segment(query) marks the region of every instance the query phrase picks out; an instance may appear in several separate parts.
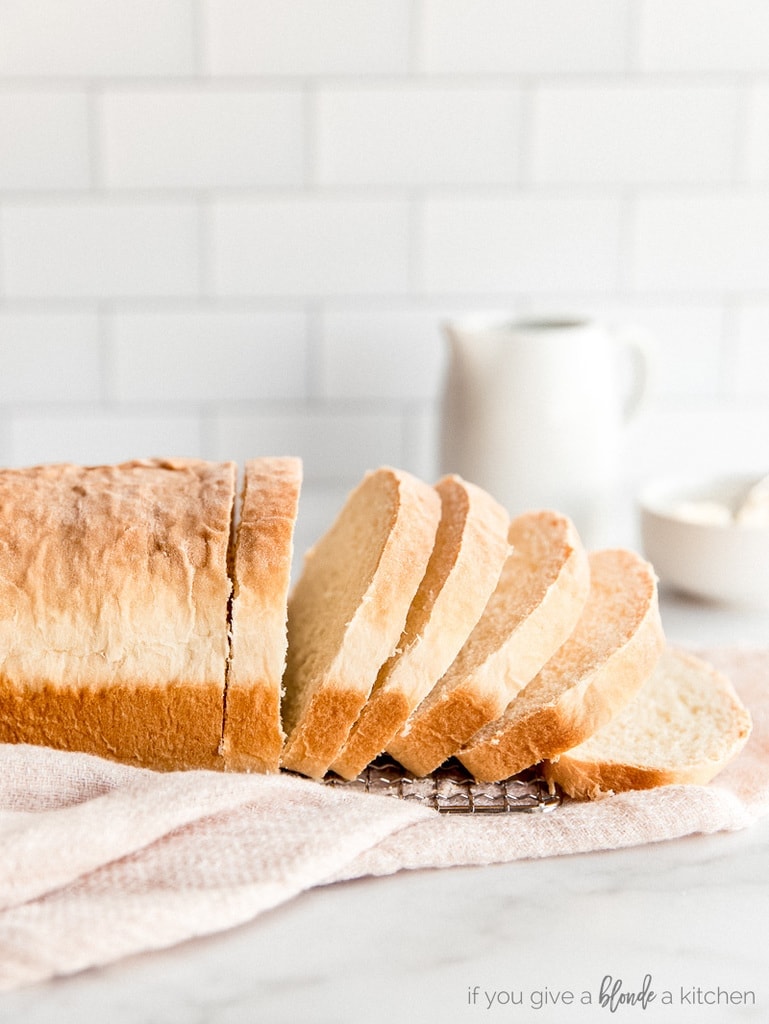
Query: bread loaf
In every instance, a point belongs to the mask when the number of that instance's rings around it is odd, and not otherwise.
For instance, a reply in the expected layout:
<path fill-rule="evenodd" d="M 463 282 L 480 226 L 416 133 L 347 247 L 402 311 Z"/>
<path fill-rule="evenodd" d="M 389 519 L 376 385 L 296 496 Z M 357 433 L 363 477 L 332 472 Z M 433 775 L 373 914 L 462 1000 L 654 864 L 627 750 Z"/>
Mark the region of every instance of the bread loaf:
<path fill-rule="evenodd" d="M 436 490 L 405 472 L 385 467 L 366 475 L 347 500 L 333 526 L 307 555 L 303 571 L 289 599 L 288 629 L 289 639 L 283 719 L 287 737 L 281 761 L 284 767 L 317 778 L 323 776 L 340 753 L 350 731 L 368 697 L 382 664 L 393 654 L 404 629 L 408 611 L 431 556 L 440 516 L 440 500 Z"/>
<path fill-rule="evenodd" d="M 457 477 L 446 477 L 433 488 L 402 471 L 385 467 L 366 475 L 349 497 L 332 527 L 309 554 L 292 594 L 288 596 L 302 463 L 290 457 L 247 461 L 237 525 L 234 464 L 189 459 L 139 460 L 112 466 L 57 465 L 0 472 L 0 739 L 82 751 L 159 770 L 206 768 L 269 772 L 285 767 L 318 778 L 330 768 L 351 779 L 384 747 L 416 775 L 426 775 L 453 754 L 480 780 L 497 782 L 541 761 L 548 780 L 578 798 L 675 782 L 706 782 L 743 747 L 751 720 L 726 680 L 698 658 L 664 650 L 654 571 L 639 555 L 620 549 L 586 554 L 569 519 L 552 511 L 530 511 L 512 521 L 491 496 Z"/>
<path fill-rule="evenodd" d="M 294 532 L 302 474 L 301 461 L 295 458 L 262 458 L 246 461 L 240 511 L 231 565 L 233 592 L 230 616 L 230 657 L 227 673 L 223 735 L 223 753 L 227 770 L 274 772 L 278 770 L 284 737 L 280 713 L 281 682 L 285 666 L 287 643 L 287 598 L 290 580 Z"/>
<path fill-rule="evenodd" d="M 498 717 L 516 693 L 526 685 L 571 633 L 582 611 L 589 589 L 589 573 L 586 553 L 570 520 L 551 511 L 535 511 L 518 516 L 510 525 L 508 539 L 512 549 L 484 613 L 455 660 L 433 690 L 415 710 L 402 731 L 388 744 L 388 752 L 416 775 L 428 774 L 466 743 L 484 724 Z"/>
<path fill-rule="evenodd" d="M 230 594 L 227 556 L 234 500 L 235 465 L 178 459 L 135 461 L 115 466 L 82 467 L 69 464 L 0 471 L 0 677 L 0 741 L 40 744 L 91 753 L 159 770 L 218 766 L 227 652 L 227 605 Z"/>
<path fill-rule="evenodd" d="M 737 755 L 747 741 L 751 728 L 750 716 L 726 678 L 701 659 L 677 651 L 667 650 L 655 670 L 633 700 L 608 723 L 582 743 L 543 765 L 545 776 L 574 798 L 597 798 L 613 792 L 680 783 L 706 784 Z"/>
<path fill-rule="evenodd" d="M 537 675 L 509 704 L 502 716 L 476 733 L 457 755 L 472 774 L 482 781 L 499 781 L 547 758 L 552 758 L 582 742 L 607 722 L 630 701 L 652 672 L 664 648 L 664 637 L 659 615 L 656 578 L 650 565 L 633 552 L 618 549 L 595 552 L 590 555 L 590 593 L 574 632 Z"/>
<path fill-rule="evenodd" d="M 408 614 L 406 625 L 395 652 L 381 668 L 371 694 L 332 767 L 337 774 L 349 779 L 356 777 L 387 745 L 406 722 L 409 715 L 432 688 L 450 665 L 480 617 L 497 583 L 509 550 L 507 537 L 509 517 L 499 504 L 484 491 L 454 476 L 447 476 L 435 486 L 441 500 L 441 516 L 430 561 Z"/>

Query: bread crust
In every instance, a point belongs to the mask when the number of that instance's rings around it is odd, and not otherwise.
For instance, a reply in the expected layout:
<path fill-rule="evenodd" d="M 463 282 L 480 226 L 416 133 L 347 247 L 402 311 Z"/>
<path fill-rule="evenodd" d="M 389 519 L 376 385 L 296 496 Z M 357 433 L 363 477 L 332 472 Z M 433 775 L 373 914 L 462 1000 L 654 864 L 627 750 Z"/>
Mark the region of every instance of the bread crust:
<path fill-rule="evenodd" d="M 361 711 L 353 728 L 354 732 L 349 732 L 342 750 L 331 765 L 331 770 L 343 778 L 350 780 L 356 778 L 371 761 L 383 751 L 390 738 L 394 735 L 407 719 L 412 707 L 411 703 L 403 692 L 382 689 L 371 695 Z"/>
<path fill-rule="evenodd" d="M 525 513 L 511 522 L 508 539 L 513 547 L 496 590 L 464 648 L 427 698 L 417 707 L 403 730 L 388 743 L 388 752 L 416 775 L 427 775 L 457 752 L 481 727 L 499 717 L 513 696 L 529 681 L 572 632 L 588 596 L 589 576 L 587 557 L 573 524 L 564 516 L 547 510 Z"/>
<path fill-rule="evenodd" d="M 629 703 L 656 666 L 664 648 L 664 636 L 660 619 L 655 578 L 652 568 L 631 551 L 597 552 L 591 555 L 592 590 L 579 623 L 569 639 L 501 717 L 472 738 L 457 756 L 473 775 L 481 781 L 499 781 L 580 744 Z M 623 563 L 634 573 L 632 590 L 602 594 L 603 566 L 611 564 L 612 572 Z M 559 686 L 552 696 L 537 697 L 547 684 Z M 599 628 L 597 641 L 590 633 L 595 627 Z M 608 628 L 604 633 L 600 628 L 604 622 Z"/>
<path fill-rule="evenodd" d="M 167 769 L 216 765 L 220 737 L 227 645 L 226 614 L 230 589 L 226 558 L 234 498 L 234 464 L 188 459 L 131 461 L 115 466 L 82 467 L 69 464 L 0 471 L 0 518 L 5 525 L 0 538 L 0 740 L 31 742 L 84 750 L 136 764 Z"/>
<path fill-rule="evenodd" d="M 473 687 L 460 684 L 431 708 L 430 714 L 419 722 L 418 742 L 409 745 L 398 743 L 391 744 L 389 752 L 409 771 L 418 776 L 427 776 L 448 758 L 451 754 L 462 746 L 468 735 L 472 735 L 488 722 L 499 716 L 505 707 L 505 700 L 500 690 L 480 691 Z"/>
<path fill-rule="evenodd" d="M 447 670 L 480 617 L 497 583 L 509 550 L 507 537 L 509 518 L 504 509 L 486 492 L 454 475 L 448 475 L 435 485 L 441 500 L 442 512 L 431 557 L 413 602 L 396 652 L 381 668 L 371 694 L 349 734 L 341 752 L 331 769 L 346 779 L 355 778 L 371 760 L 381 753 L 405 724 L 410 714 Z"/>
<path fill-rule="evenodd" d="M 325 774 L 341 747 L 349 731 L 351 722 L 355 720 L 365 699 L 359 688 L 347 689 L 342 682 L 336 685 L 329 682 L 314 693 L 302 717 L 290 735 L 289 742 L 284 749 L 282 763 L 285 768 L 313 778 L 320 778 Z"/>
<path fill-rule="evenodd" d="M 673 770 L 632 765 L 610 764 L 595 764 L 570 757 L 562 766 L 548 761 L 543 764 L 543 775 L 551 785 L 557 783 L 568 796 L 577 799 L 601 799 L 618 792 L 649 789 L 667 785 L 682 784 L 705 785 L 726 765 L 731 758 L 708 765 L 700 765 Z"/>
<path fill-rule="evenodd" d="M 160 685 L 151 681 L 136 681 L 99 686 L 55 686 L 48 683 L 22 684 L 0 675 L 0 741 L 50 746 L 57 749 L 84 752 L 140 767 L 163 771 L 205 768 L 221 769 L 220 745 L 222 701 L 222 680 L 190 684 L 180 681 Z"/>
<path fill-rule="evenodd" d="M 233 588 L 230 618 L 230 656 L 227 673 L 222 748 L 226 770 L 268 772 L 278 771 L 284 738 L 280 715 L 281 681 L 285 667 L 287 644 L 287 602 L 293 550 L 293 540 L 302 476 L 301 460 L 289 457 L 267 457 L 246 461 L 240 514 L 231 561 Z"/>
<path fill-rule="evenodd" d="M 282 756 L 283 767 L 317 778 L 323 776 L 337 757 L 372 688 L 379 669 L 397 647 L 412 600 L 427 567 L 440 517 L 440 500 L 434 489 L 404 471 L 384 467 L 368 474 L 350 496 L 334 525 L 307 557 L 304 570 L 289 600 L 289 647 L 285 680 L 284 727 L 288 735 Z M 334 585 L 341 599 L 333 599 Z M 371 508 L 378 510 L 372 519 Z"/>
<path fill-rule="evenodd" d="M 742 750 L 749 737 L 752 725 L 750 715 L 737 696 L 728 679 L 703 660 L 678 650 L 668 650 L 660 660 L 654 674 L 617 719 L 609 722 L 605 730 L 596 732 L 588 743 L 571 748 L 556 758 L 543 763 L 543 773 L 552 786 L 557 783 L 569 796 L 580 799 L 597 799 L 620 791 L 645 789 L 674 784 L 707 784 Z M 717 714 L 720 721 L 718 749 L 690 750 L 688 762 L 674 764 L 670 753 L 666 761 L 649 759 L 647 763 L 614 754 L 599 756 L 603 732 L 619 727 L 626 728 L 639 714 L 641 707 L 646 711 L 659 711 L 658 729 L 662 733 L 670 727 L 666 721 L 664 699 L 658 692 L 662 683 L 667 685 L 674 701 L 679 671 L 695 678 L 702 691 L 702 715 Z M 728 722 L 723 722 L 724 710 L 728 708 Z"/>

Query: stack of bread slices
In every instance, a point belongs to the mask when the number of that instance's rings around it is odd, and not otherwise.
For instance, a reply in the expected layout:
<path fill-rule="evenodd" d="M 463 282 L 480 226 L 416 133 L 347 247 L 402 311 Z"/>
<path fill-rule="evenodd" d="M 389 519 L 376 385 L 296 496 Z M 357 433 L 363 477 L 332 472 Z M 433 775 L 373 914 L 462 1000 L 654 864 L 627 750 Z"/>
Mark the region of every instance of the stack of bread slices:
<path fill-rule="evenodd" d="M 215 768 L 269 773 L 284 768 L 317 779 L 330 772 L 351 780 L 384 751 L 416 775 L 426 775 L 454 756 L 479 780 L 498 781 L 539 763 L 548 779 L 574 797 L 592 797 L 623 789 L 709 780 L 742 748 L 750 732 L 750 718 L 728 681 L 706 663 L 665 646 L 653 568 L 629 549 L 586 552 L 571 521 L 557 512 L 539 509 L 511 518 L 490 494 L 454 475 L 431 485 L 389 466 L 369 472 L 350 494 L 329 531 L 308 551 L 289 597 L 294 533 L 301 483 L 301 462 L 293 458 L 262 458 L 246 462 L 239 490 L 235 464 L 185 460 L 143 460 L 112 466 L 59 465 L 0 471 L 0 742 L 26 742 L 84 751 L 155 769 Z"/>

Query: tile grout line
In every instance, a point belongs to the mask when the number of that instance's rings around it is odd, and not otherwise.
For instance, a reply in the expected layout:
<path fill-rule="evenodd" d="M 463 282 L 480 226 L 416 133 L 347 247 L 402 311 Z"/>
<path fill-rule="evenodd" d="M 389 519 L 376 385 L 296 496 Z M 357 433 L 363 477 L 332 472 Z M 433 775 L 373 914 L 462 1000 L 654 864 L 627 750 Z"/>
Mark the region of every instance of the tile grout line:
<path fill-rule="evenodd" d="M 424 22 L 425 14 L 423 0 L 411 0 L 409 12 L 407 70 L 409 76 L 416 77 L 423 73 L 425 64 L 424 41 Z"/>
<path fill-rule="evenodd" d="M 7 291 L 7 283 L 5 279 L 5 240 L 4 236 L 5 230 L 5 204 L 2 195 L 0 195 L 0 306 L 3 306 L 7 300 L 6 289 Z"/>
<path fill-rule="evenodd" d="M 302 85 L 302 172 L 301 189 L 305 194 L 318 189 L 320 177 L 319 156 L 319 137 L 320 123 L 319 98 L 316 85 L 312 80 L 308 79 Z"/>
<path fill-rule="evenodd" d="M 197 235 L 198 257 L 197 280 L 198 294 L 194 297 L 198 302 L 208 300 L 215 301 L 214 289 L 215 265 L 215 251 L 213 225 L 212 221 L 214 212 L 212 198 L 210 193 L 205 192 L 198 194 L 197 209 Z"/>
<path fill-rule="evenodd" d="M 318 394 L 319 386 L 323 376 L 323 366 L 325 355 L 322 324 L 324 309 L 322 301 L 315 299 L 305 302 L 305 317 L 306 321 L 305 350 L 306 355 L 304 389 L 305 393 L 304 406 L 306 410 L 311 410 L 317 406 L 323 404 L 326 400 Z"/>
<path fill-rule="evenodd" d="M 719 370 L 718 377 L 720 385 L 717 391 L 718 400 L 723 403 L 733 404 L 737 401 L 736 386 L 736 343 L 738 339 L 738 333 L 739 300 L 735 295 L 728 293 L 722 297 L 722 329 L 718 357 L 718 364 Z"/>
<path fill-rule="evenodd" d="M 192 67 L 195 78 L 199 80 L 205 80 L 209 78 L 206 68 L 205 53 L 206 55 L 204 20 L 202 5 L 202 0 L 190 0 L 191 37 L 192 51 Z"/>
<path fill-rule="evenodd" d="M 611 290 L 613 294 L 626 293 L 632 294 L 635 290 L 634 286 L 635 256 L 635 244 L 637 212 L 637 194 L 633 189 L 625 188 L 621 192 L 619 198 L 619 224 L 617 262 L 617 272 L 615 286 Z"/>
<path fill-rule="evenodd" d="M 751 126 L 756 98 L 756 86 L 755 81 L 743 87 L 734 86 L 734 110 L 733 114 L 734 132 L 731 167 L 731 176 L 728 184 L 735 186 L 745 186 L 749 187 L 755 183 L 751 180 L 750 166 Z"/>
<path fill-rule="evenodd" d="M 88 153 L 89 191 L 93 194 L 101 193 L 104 189 L 104 164 L 103 137 L 101 109 L 103 93 L 101 87 L 91 81 L 86 88 L 87 114 L 87 139 Z"/>
<path fill-rule="evenodd" d="M 416 298 L 425 294 L 425 268 L 424 264 L 425 252 L 425 221 L 427 192 L 422 189 L 412 189 L 408 200 L 407 213 L 407 269 L 406 290 L 408 294 Z"/>
<path fill-rule="evenodd" d="M 112 411 L 116 406 L 116 376 L 114 334 L 114 305 L 112 301 L 100 300 L 96 304 L 97 332 L 99 343 L 100 402 L 103 409 Z"/>
<path fill-rule="evenodd" d="M 532 144 L 534 120 L 534 106 L 536 98 L 537 85 L 521 83 L 519 87 L 520 104 L 519 108 L 518 143 L 518 154 L 515 171 L 517 179 L 509 184 L 511 188 L 525 189 L 531 187 L 532 183 L 533 148 Z"/>
<path fill-rule="evenodd" d="M 636 0 L 626 0 L 626 34 L 625 65 L 624 74 L 643 74 L 642 64 L 642 38 L 643 12 L 642 5 Z"/>

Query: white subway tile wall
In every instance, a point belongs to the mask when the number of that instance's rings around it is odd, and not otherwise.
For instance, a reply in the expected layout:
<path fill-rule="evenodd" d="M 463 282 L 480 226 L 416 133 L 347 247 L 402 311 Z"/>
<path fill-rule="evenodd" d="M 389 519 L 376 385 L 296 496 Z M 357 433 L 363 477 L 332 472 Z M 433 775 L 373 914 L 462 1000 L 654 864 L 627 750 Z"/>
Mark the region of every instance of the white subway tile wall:
<path fill-rule="evenodd" d="M 17 92 L 3 89 L 0 93 L 0 186 L 3 190 L 86 189 L 90 186 L 90 169 L 87 94 L 83 91 L 26 90 Z"/>
<path fill-rule="evenodd" d="M 241 459 L 258 453 L 296 453 L 305 457 L 307 485 L 300 547 L 326 525 L 341 496 L 366 467 L 389 461 L 429 477 L 437 473 L 437 438 L 446 353 L 439 325 L 449 317 L 489 309 L 525 315 L 582 313 L 645 328 L 654 358 L 652 396 L 628 433 L 626 475 L 631 484 L 658 473 L 769 467 L 769 6 L 762 0 L 247 0 L 0 0 L 0 465 L 63 459 L 99 461 L 162 453 Z"/>
<path fill-rule="evenodd" d="M 412 0 L 288 0 L 202 0 L 204 18 L 200 50 L 205 53 L 205 71 L 214 76 L 288 76 L 292 78 L 330 74 L 336 75 L 404 74 L 408 72 Z"/>
<path fill-rule="evenodd" d="M 302 185 L 303 175 L 303 99 L 300 90 L 239 90 L 172 86 L 168 89 L 106 91 L 101 98 L 102 178 L 105 188 L 163 189 L 184 188 L 194 189 Z"/>
<path fill-rule="evenodd" d="M 210 254 L 212 263 L 213 291 L 216 296 L 241 296 L 322 297 L 326 295 L 403 293 L 409 289 L 410 205 L 401 199 L 319 196 L 288 196 L 284 194 L 269 199 L 216 201 L 212 209 Z"/>
<path fill-rule="evenodd" d="M 351 90 L 347 87 L 321 88 L 318 93 L 318 133 L 317 144 L 318 174 L 320 185 L 470 185 L 474 183 L 508 185 L 516 180 L 519 152 L 520 92 L 512 89 L 452 88 L 389 85 Z"/>
<path fill-rule="evenodd" d="M 535 183 L 550 184 L 595 183 L 620 185 L 724 182 L 730 179 L 734 160 L 738 97 L 735 88 L 706 85 L 622 84 L 540 86 L 533 95 L 529 180 Z"/>
<path fill-rule="evenodd" d="M 185 0 L 68 0 L 3 0 L 0 4 L 0 75 L 45 78 L 64 77 L 82 80 L 97 77 L 188 75 L 194 71 L 196 42 L 194 28 L 195 5 Z"/>
<path fill-rule="evenodd" d="M 619 198 L 581 194 L 568 196 L 521 192 L 513 197 L 428 198 L 424 201 L 421 222 L 422 287 L 430 294 L 478 292 L 485 290 L 498 294 L 570 288 L 610 291 L 618 287 L 622 212 Z"/>
<path fill-rule="evenodd" d="M 43 302 L 49 299 L 107 299 L 130 296 L 196 296 L 199 285 L 199 211 L 190 201 L 166 203 L 95 198 L 73 201 L 65 197 L 61 200 L 50 198 L 43 202 L 10 202 L 0 207 L 4 294 L 9 299 L 35 298 Z"/>

